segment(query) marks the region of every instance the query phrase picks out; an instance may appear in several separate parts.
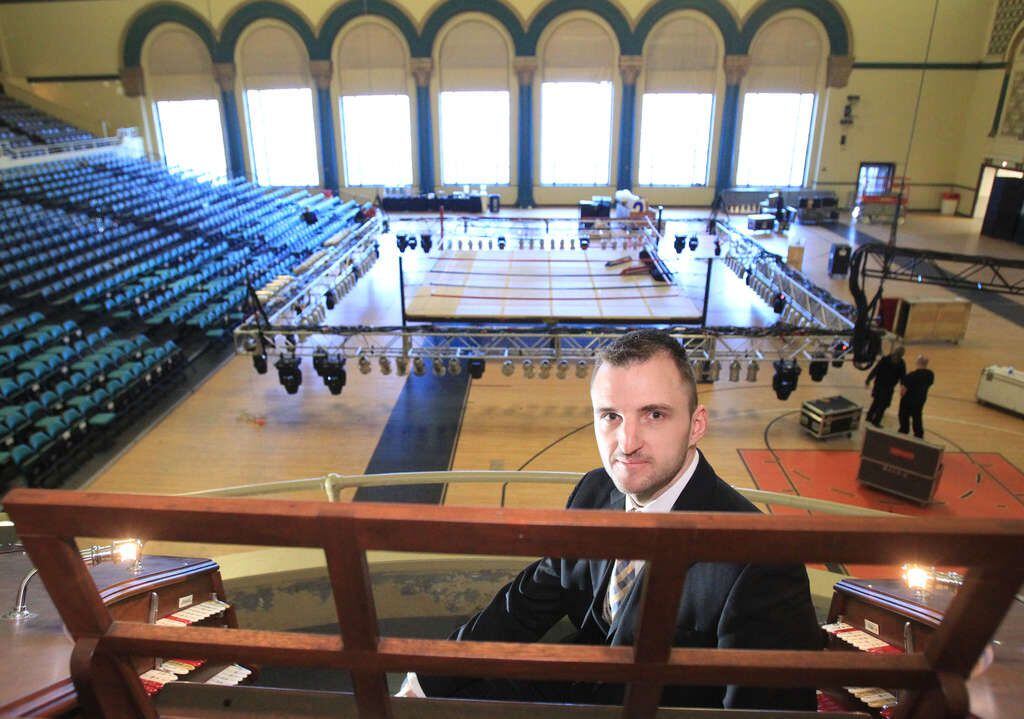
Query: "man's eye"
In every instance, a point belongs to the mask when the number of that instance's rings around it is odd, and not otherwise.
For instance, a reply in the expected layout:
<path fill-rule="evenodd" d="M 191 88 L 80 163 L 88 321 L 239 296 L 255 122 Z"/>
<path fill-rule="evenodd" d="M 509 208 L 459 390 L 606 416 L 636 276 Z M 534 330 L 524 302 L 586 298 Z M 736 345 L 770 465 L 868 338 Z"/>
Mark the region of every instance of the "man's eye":
<path fill-rule="evenodd" d="M 613 421 L 617 419 L 618 415 L 614 413 L 606 413 L 601 417 L 606 421 Z"/>
<path fill-rule="evenodd" d="M 650 416 L 654 419 L 660 419 L 664 416 L 662 412 L 658 411 L 651 411 Z"/>

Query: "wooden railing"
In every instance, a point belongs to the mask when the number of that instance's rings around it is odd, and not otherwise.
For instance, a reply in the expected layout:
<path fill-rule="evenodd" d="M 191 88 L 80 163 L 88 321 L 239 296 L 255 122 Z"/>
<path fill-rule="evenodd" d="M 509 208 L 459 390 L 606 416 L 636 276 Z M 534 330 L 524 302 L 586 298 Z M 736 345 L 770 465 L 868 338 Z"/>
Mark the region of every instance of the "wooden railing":
<path fill-rule="evenodd" d="M 1007 520 L 792 516 L 698 513 L 636 514 L 597 511 L 503 510 L 425 506 L 146 496 L 17 489 L 8 494 L 4 505 L 75 643 L 71 669 L 85 710 L 111 718 L 158 716 L 125 658 L 131 656 L 194 656 L 271 665 L 331 667 L 351 672 L 360 717 L 391 717 L 385 673 L 411 671 L 442 675 L 600 681 L 628 684 L 623 712 L 626 717 L 653 717 L 664 685 L 831 686 L 870 685 L 914 690 L 899 706 L 900 716 L 917 719 L 964 716 L 967 710 L 965 679 L 999 624 L 1024 577 L 1024 522 Z M 855 652 L 673 648 L 674 623 L 689 563 L 700 561 L 775 563 L 836 561 L 863 564 L 899 564 L 908 560 L 969 567 L 965 581 L 924 653 L 879 656 Z M 367 550 L 640 559 L 648 561 L 635 646 L 629 647 L 538 645 L 380 637 L 367 566 Z M 192 627 L 180 629 L 111 620 L 73 543 L 81 536 L 323 548 L 342 635 Z"/>

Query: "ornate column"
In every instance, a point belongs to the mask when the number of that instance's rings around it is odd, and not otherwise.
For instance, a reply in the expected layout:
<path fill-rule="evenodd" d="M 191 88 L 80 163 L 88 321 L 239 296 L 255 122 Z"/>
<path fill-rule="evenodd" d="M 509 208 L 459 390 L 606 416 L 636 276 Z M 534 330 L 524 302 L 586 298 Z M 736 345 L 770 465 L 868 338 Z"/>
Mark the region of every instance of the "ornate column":
<path fill-rule="evenodd" d="M 316 89 L 320 134 L 321 164 L 323 169 L 322 186 L 337 193 L 339 187 L 337 154 L 335 144 L 333 113 L 330 91 L 333 69 L 332 60 L 312 60 L 309 65 Z"/>
<path fill-rule="evenodd" d="M 218 62 L 213 65 L 214 77 L 221 91 L 221 102 L 223 117 L 224 144 L 227 155 L 228 174 L 232 177 L 241 177 L 245 175 L 244 153 L 235 90 L 236 71 L 233 62 Z"/>
<path fill-rule="evenodd" d="M 432 58 L 426 57 L 415 57 L 410 60 L 410 70 L 416 82 L 417 94 L 416 99 L 420 187 L 422 193 L 434 192 L 434 179 L 431 100 L 430 81 L 433 68 Z"/>
<path fill-rule="evenodd" d="M 731 186 L 733 182 L 733 166 L 738 118 L 739 95 L 740 85 L 750 66 L 750 57 L 746 55 L 725 55 L 723 63 L 726 83 L 716 177 L 715 196 L 716 200 L 722 190 Z"/>
<path fill-rule="evenodd" d="M 831 55 L 828 57 L 827 70 L 827 87 L 832 88 L 842 88 L 847 86 L 853 68 L 855 57 L 850 55 Z"/>
<path fill-rule="evenodd" d="M 517 167 L 518 189 L 516 207 L 533 207 L 535 203 L 533 196 L 533 164 L 534 152 L 532 123 L 533 119 L 533 84 L 538 63 L 536 56 L 516 56 L 514 60 L 514 68 L 517 77 L 519 90 L 518 117 L 518 163 Z"/>
<path fill-rule="evenodd" d="M 633 153 L 635 139 L 636 83 L 643 66 L 643 57 L 639 55 L 624 55 L 619 57 L 619 67 L 622 78 L 622 99 L 620 115 L 619 152 L 618 173 L 616 185 L 617 189 L 631 189 L 633 182 Z"/>

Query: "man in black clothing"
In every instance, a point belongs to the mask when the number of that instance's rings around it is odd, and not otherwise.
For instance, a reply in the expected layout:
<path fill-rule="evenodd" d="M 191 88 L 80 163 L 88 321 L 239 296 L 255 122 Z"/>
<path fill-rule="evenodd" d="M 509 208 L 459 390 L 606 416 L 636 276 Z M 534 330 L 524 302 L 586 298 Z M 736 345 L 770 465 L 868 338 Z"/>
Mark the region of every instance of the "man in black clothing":
<path fill-rule="evenodd" d="M 922 412 L 927 396 L 928 388 L 934 383 L 934 373 L 927 368 L 928 358 L 922 355 L 917 358 L 915 370 L 907 374 L 902 380 L 901 395 L 899 410 L 899 432 L 905 434 L 909 433 L 909 427 L 912 420 L 914 436 L 921 440 L 924 434 L 922 418 Z"/>
<path fill-rule="evenodd" d="M 865 385 L 870 384 L 874 379 L 874 386 L 872 390 L 873 400 L 867 414 L 867 421 L 877 427 L 881 429 L 881 422 L 885 412 L 891 403 L 894 391 L 906 374 L 906 366 L 903 359 L 904 351 L 903 346 L 898 346 L 889 354 L 884 356 L 879 360 L 868 374 Z"/>

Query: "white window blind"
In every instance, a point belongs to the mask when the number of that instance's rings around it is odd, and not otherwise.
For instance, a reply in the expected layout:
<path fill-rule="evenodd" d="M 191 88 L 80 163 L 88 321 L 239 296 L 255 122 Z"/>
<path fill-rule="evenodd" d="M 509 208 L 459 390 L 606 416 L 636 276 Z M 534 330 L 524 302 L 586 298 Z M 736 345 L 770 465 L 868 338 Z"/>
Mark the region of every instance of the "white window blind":
<path fill-rule="evenodd" d="M 442 179 L 443 184 L 508 184 L 510 171 L 510 100 L 508 91 L 468 91 L 464 92 L 442 92 L 439 100 Z"/>
<path fill-rule="evenodd" d="M 741 185 L 774 187 L 803 185 L 814 104 L 814 93 L 749 93 L 744 96 L 736 184 Z"/>
<path fill-rule="evenodd" d="M 556 185 L 609 185 L 611 148 L 612 102 L 612 82 L 544 82 L 541 86 L 541 183 Z"/>
<path fill-rule="evenodd" d="M 320 184 L 317 157 L 312 92 L 307 86 L 299 88 L 246 90 L 246 98 L 251 144 L 257 184 L 273 186 L 311 186 Z"/>
<path fill-rule="evenodd" d="M 713 95 L 705 93 L 644 93 L 642 104 L 638 180 L 641 185 L 688 186 L 707 184 L 713 105 Z"/>
<path fill-rule="evenodd" d="M 157 101 L 156 106 L 158 123 L 165 162 L 170 167 L 197 172 L 213 178 L 225 178 L 227 170 L 219 101 L 211 99 L 179 100 Z"/>
<path fill-rule="evenodd" d="M 410 109 L 408 94 L 390 95 L 360 95 L 344 96 L 341 100 L 341 111 L 346 182 L 350 186 L 376 186 L 391 187 L 412 185 L 412 169 Z"/>

